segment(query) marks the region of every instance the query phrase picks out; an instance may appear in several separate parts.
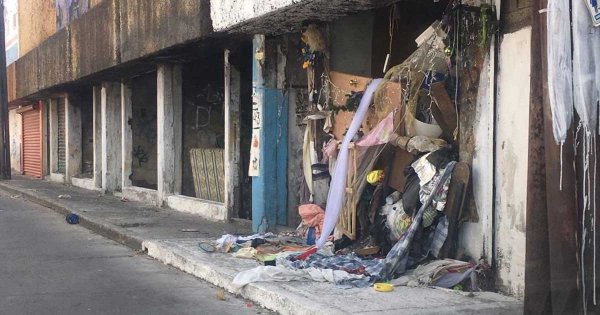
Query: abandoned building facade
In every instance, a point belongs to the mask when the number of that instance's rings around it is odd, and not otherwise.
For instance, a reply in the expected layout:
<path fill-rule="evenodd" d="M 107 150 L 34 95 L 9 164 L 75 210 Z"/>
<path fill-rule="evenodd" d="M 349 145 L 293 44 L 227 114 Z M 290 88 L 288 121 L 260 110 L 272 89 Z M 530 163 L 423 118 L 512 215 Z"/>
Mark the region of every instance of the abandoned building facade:
<path fill-rule="evenodd" d="M 496 290 L 521 298 L 548 287 L 549 278 L 568 279 L 559 296 L 567 296 L 577 290 L 577 209 L 565 186 L 576 186 L 579 179 L 574 171 L 561 173 L 563 190 L 553 183 L 561 154 L 551 139 L 544 85 L 545 24 L 537 11 L 547 6 L 543 0 L 518 1 L 480 0 L 463 1 L 458 8 L 453 1 L 333 0 L 168 0 L 112 0 L 68 1 L 78 6 L 62 7 L 66 1 L 19 1 L 19 58 L 8 66 L 12 171 L 34 179 L 58 182 L 221 221 L 236 219 L 251 220 L 255 232 L 271 231 L 280 226 L 298 226 L 298 205 L 308 202 L 323 205 L 328 201 L 329 179 L 334 170 L 327 167 L 327 140 L 341 141 L 350 128 L 357 105 L 347 100 L 367 87 L 372 78 L 390 80 L 368 112 L 361 132 L 372 130 L 412 92 L 402 80 L 395 82 L 383 76 L 418 55 L 430 35 L 439 32 L 444 16 L 452 16 L 454 33 L 441 36 L 454 39 L 441 50 L 455 60 L 453 93 L 435 92 L 437 73 L 425 73 L 431 94 L 428 103 L 447 101 L 454 117 L 444 122 L 454 126 L 445 136 L 457 151 L 458 161 L 468 164 L 467 185 L 460 209 L 468 212 L 455 237 L 460 252 L 476 260 L 484 259 L 494 267 Z M 402 160 L 408 158 L 394 149 L 376 152 L 390 162 L 372 162 L 369 169 L 383 169 L 391 187 L 404 187 Z M 572 251 L 572 261 L 556 262 L 554 249 Z M 355 222 L 342 229 L 351 238 L 358 234 Z M 407 113 L 393 116 L 405 129 Z M 552 216 L 566 213 L 561 206 L 574 212 L 567 219 Z M 576 159 L 566 146 L 563 159 Z M 573 237 L 557 237 L 557 228 Z M 575 264 L 554 274 L 555 267 Z M 530 226 L 536 219 L 545 229 Z M 526 307 L 542 307 L 539 301 Z M 35 17 L 22 11 L 35 10 Z M 349 187 L 345 191 L 350 196 L 355 191 Z"/>

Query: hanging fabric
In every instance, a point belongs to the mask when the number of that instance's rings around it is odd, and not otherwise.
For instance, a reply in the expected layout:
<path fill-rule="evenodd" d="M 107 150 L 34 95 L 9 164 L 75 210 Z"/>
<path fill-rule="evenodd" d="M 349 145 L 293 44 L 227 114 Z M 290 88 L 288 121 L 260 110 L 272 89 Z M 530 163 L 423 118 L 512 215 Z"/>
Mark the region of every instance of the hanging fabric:
<path fill-rule="evenodd" d="M 554 138 L 557 144 L 564 144 L 567 133 L 573 119 L 573 112 L 572 67 L 570 19 L 569 2 L 562 0 L 548 0 L 547 32 L 548 36 L 547 40 L 548 80 L 549 101 L 552 113 L 553 129 Z"/>
<path fill-rule="evenodd" d="M 573 50 L 573 79 L 574 105 L 577 112 L 584 127 L 591 131 L 595 131 L 597 127 L 598 115 L 598 106 L 600 82 L 600 28 L 593 27 L 590 17 L 585 4 L 583 0 L 572 0 Z M 558 74 L 563 76 L 563 80 L 566 80 L 563 74 Z"/>

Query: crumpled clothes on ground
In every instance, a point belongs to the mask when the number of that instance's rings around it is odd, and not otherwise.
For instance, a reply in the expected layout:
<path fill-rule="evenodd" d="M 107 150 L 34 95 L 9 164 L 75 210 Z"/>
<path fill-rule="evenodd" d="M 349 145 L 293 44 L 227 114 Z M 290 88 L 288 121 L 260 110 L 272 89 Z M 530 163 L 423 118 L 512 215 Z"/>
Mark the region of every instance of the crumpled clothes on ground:
<path fill-rule="evenodd" d="M 390 282 L 395 286 L 428 286 L 432 285 L 446 288 L 450 288 L 461 282 L 471 275 L 472 272 L 476 269 L 476 265 L 472 263 L 450 259 L 445 259 L 441 260 L 436 260 L 426 264 L 420 265 L 416 268 L 408 271 L 402 276 Z"/>
<path fill-rule="evenodd" d="M 342 284 L 352 281 L 365 281 L 366 277 L 362 275 L 352 274 L 342 270 L 320 269 L 311 267 L 303 269 L 291 269 L 279 266 L 258 266 L 258 267 L 238 273 L 233 280 L 232 285 L 236 291 L 250 283 L 257 282 L 265 282 L 274 281 L 281 282 L 310 280 L 320 282 L 329 282 Z"/>
<path fill-rule="evenodd" d="M 324 210 L 320 206 L 313 204 L 304 204 L 300 205 L 298 209 L 300 217 L 302 218 L 302 223 L 306 226 L 315 228 L 315 237 L 317 238 L 320 236 L 323 224 L 324 216 Z"/>
<path fill-rule="evenodd" d="M 254 259 L 257 253 L 257 251 L 256 249 L 251 247 L 246 247 L 248 248 L 242 248 L 233 254 L 235 256 L 233 257 L 239 258 Z"/>
<path fill-rule="evenodd" d="M 225 252 L 229 252 L 231 246 L 239 242 L 243 242 L 250 241 L 257 238 L 263 238 L 276 237 L 273 233 L 270 232 L 265 234 L 256 234 L 248 236 L 240 236 L 229 234 L 225 234 L 215 241 L 215 247 L 220 251 Z"/>
<path fill-rule="evenodd" d="M 292 260 L 289 255 L 286 259 L 278 259 L 278 265 L 292 269 L 302 269 L 313 268 L 320 269 L 341 270 L 351 274 L 360 275 L 364 275 L 366 278 L 354 279 L 346 279 L 342 282 L 336 282 L 340 285 L 352 285 L 356 287 L 365 287 L 370 285 L 379 279 L 378 275 L 382 267 L 383 263 L 383 259 L 363 259 L 353 254 L 344 255 L 326 256 L 319 253 L 315 253 L 304 260 Z"/>

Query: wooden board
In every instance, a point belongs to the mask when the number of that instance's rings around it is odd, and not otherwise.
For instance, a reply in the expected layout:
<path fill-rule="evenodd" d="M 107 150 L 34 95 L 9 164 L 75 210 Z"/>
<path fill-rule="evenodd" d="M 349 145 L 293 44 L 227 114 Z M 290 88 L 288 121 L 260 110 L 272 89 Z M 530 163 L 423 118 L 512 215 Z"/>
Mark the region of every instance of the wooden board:
<path fill-rule="evenodd" d="M 352 91 L 357 92 L 365 90 L 368 83 L 372 78 L 357 76 L 334 71 L 330 71 L 330 79 L 334 86 L 331 90 L 331 95 L 334 105 L 341 106 L 345 104 L 347 99 L 347 93 Z M 375 110 L 373 106 L 369 111 L 366 123 L 363 124 L 363 132 L 367 132 L 379 123 L 391 110 L 400 106 L 401 92 L 401 88 L 399 83 L 391 82 L 387 82 L 385 88 L 386 90 L 383 104 L 380 104 L 379 110 Z M 350 124 L 354 116 L 354 112 L 348 112 L 340 111 L 334 118 L 334 125 L 332 131 L 336 139 L 341 140 L 346 130 Z M 398 123 L 400 123 L 401 115 L 398 115 Z"/>

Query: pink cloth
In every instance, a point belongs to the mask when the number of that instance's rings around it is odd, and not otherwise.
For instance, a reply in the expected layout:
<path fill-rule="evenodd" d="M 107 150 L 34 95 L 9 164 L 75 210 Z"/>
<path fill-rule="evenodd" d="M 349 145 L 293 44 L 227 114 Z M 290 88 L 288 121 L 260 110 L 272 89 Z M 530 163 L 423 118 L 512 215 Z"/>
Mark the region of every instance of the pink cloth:
<path fill-rule="evenodd" d="M 317 205 L 313 204 L 304 204 L 299 206 L 299 214 L 302 219 L 304 224 L 310 227 L 315 227 L 315 235 L 316 237 L 320 236 L 323 224 L 324 218 L 324 210 Z"/>
<path fill-rule="evenodd" d="M 384 144 L 389 142 L 391 136 L 394 131 L 394 121 L 393 117 L 394 115 L 394 111 L 391 111 L 378 125 L 356 142 L 357 146 L 367 147 Z"/>

